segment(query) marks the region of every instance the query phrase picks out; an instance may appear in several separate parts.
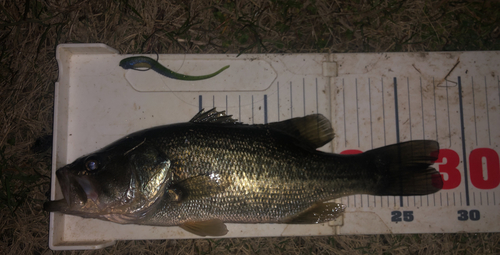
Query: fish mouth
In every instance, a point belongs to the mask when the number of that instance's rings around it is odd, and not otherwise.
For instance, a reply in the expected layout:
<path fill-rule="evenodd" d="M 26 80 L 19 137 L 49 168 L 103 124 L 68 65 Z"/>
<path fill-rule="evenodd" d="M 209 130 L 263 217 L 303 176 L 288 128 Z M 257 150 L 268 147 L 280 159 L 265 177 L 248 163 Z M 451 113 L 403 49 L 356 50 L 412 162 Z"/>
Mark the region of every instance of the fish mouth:
<path fill-rule="evenodd" d="M 96 193 L 93 188 L 93 186 L 87 178 L 83 177 L 76 176 L 71 173 L 71 170 L 66 167 L 64 167 L 56 171 L 56 175 L 64 197 L 64 199 L 57 200 L 53 201 L 49 201 L 44 204 L 44 210 L 51 212 L 63 212 L 68 211 L 72 209 L 76 206 L 81 206 L 86 204 L 90 194 L 96 200 Z"/>

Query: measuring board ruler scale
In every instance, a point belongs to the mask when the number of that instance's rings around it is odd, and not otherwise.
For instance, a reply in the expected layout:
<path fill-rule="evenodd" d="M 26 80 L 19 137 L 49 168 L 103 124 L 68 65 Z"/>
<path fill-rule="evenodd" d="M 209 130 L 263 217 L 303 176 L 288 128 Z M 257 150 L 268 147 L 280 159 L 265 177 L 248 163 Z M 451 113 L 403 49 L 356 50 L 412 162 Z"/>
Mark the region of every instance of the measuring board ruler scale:
<path fill-rule="evenodd" d="M 431 195 L 398 197 L 390 196 L 354 195 L 337 200 L 347 206 L 343 227 L 338 228 L 338 233 L 388 233 L 469 232 L 492 232 L 500 230 L 496 223 L 499 219 L 500 194 L 499 190 L 500 176 L 498 145 L 500 141 L 500 114 L 498 110 L 500 98 L 500 82 L 497 74 L 499 58 L 494 66 L 467 66 L 467 60 L 479 62 L 489 53 L 456 53 L 454 58 L 448 53 L 432 53 L 414 58 L 400 54 L 368 54 L 375 58 L 378 67 L 368 72 L 353 68 L 349 69 L 349 74 L 342 75 L 343 67 L 339 68 L 339 76 L 331 78 L 331 87 L 318 85 L 318 79 L 306 79 L 282 82 L 278 79 L 274 86 L 262 93 L 254 93 L 250 96 L 244 96 L 243 108 L 241 95 L 237 95 L 237 108 L 234 103 L 236 95 L 226 94 L 199 95 L 198 109 L 213 108 L 224 109 L 246 123 L 266 123 L 318 112 L 328 115 L 329 109 L 320 109 L 322 92 L 332 90 L 332 98 L 322 97 L 323 101 L 330 100 L 332 108 L 330 112 L 336 134 L 333 151 L 343 154 L 352 154 L 391 144 L 418 139 L 437 140 L 440 144 L 440 155 L 434 166 L 442 175 L 445 184 L 442 191 Z M 451 72 L 444 63 L 439 69 L 431 66 L 430 75 L 424 74 L 430 66 L 425 61 L 431 57 L 451 59 Z M 332 54 L 333 63 L 340 65 L 357 65 L 352 55 L 365 54 Z M 399 66 L 402 74 L 396 76 L 391 68 Z M 482 75 L 475 67 L 492 70 Z M 370 66 L 370 58 L 364 58 L 365 65 Z M 336 61 L 335 56 L 346 57 Z M 241 115 L 242 108 L 249 112 Z M 401 68 L 405 62 L 409 69 Z"/>
<path fill-rule="evenodd" d="M 152 72 L 139 72 L 121 69 L 117 63 L 126 56 L 117 54 L 116 50 L 100 44 L 70 45 L 58 46 L 57 54 L 60 76 L 56 86 L 52 191 L 52 200 L 63 198 L 54 173 L 57 168 L 133 132 L 154 126 L 187 121 L 201 109 L 217 108 L 248 124 L 268 123 L 316 113 L 322 114 L 330 119 L 336 135 L 332 142 L 322 147 L 322 151 L 340 153 L 357 153 L 399 142 L 422 139 L 437 140 L 440 144 L 439 160 L 433 165 L 443 175 L 444 185 L 443 191 L 426 196 L 409 196 L 405 197 L 357 195 L 340 198 L 335 201 L 346 204 L 346 213 L 336 221 L 323 224 L 291 225 L 281 224 L 228 224 L 229 237 L 394 233 L 495 232 L 500 230 L 500 186 L 499 154 L 500 132 L 500 52 L 402 53 L 340 54 L 254 54 L 238 56 L 234 55 L 160 55 L 159 62 L 180 73 L 195 75 L 211 73 L 213 68 L 230 64 L 230 68 L 212 79 L 197 82 L 172 80 Z M 51 212 L 49 244 L 52 249 L 95 249 L 113 244 L 114 240 L 166 239 L 199 238 L 177 227 L 157 227 L 119 224 Z"/>
<path fill-rule="evenodd" d="M 398 142 L 421 139 L 437 140 L 440 144 L 440 155 L 434 166 L 442 174 L 444 181 L 443 190 L 435 194 L 424 196 L 390 197 L 378 197 L 366 195 L 358 195 L 342 198 L 341 202 L 347 205 L 345 225 L 339 231 L 351 232 L 349 218 L 354 222 L 359 221 L 358 215 L 376 212 L 376 216 L 366 216 L 368 220 L 378 221 L 385 232 L 409 233 L 422 232 L 499 232 L 500 178 L 499 160 L 500 122 L 499 102 L 500 98 L 500 82 L 498 76 L 500 58 L 498 52 L 461 53 L 391 54 L 368 54 L 363 63 L 371 69 L 368 73 L 363 67 L 354 73 L 343 73 L 354 69 L 341 69 L 333 82 L 335 92 L 333 101 L 335 129 L 340 139 L 334 140 L 336 152 L 355 153 Z M 359 65 L 349 56 L 335 55 L 334 59 L 344 66 Z"/>

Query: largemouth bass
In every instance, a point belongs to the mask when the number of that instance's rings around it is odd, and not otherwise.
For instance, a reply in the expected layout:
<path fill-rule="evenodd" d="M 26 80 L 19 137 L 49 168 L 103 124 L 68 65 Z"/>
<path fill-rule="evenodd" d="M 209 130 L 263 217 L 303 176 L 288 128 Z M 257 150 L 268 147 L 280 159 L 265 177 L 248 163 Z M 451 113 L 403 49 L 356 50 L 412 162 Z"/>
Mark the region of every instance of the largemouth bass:
<path fill-rule="evenodd" d="M 437 142 L 428 140 L 412 141 L 379 148 L 355 155 L 343 155 L 321 152 L 316 149 L 331 141 L 334 135 L 330 122 L 323 115 L 317 114 L 268 124 L 248 125 L 240 123 L 225 114 L 212 109 L 206 112 L 202 110 L 188 122 L 155 127 L 131 134 L 93 153 L 79 158 L 72 163 L 57 170 L 56 174 L 65 199 L 46 202 L 45 210 L 105 220 L 123 224 L 136 224 L 162 226 L 179 226 L 192 233 L 203 236 L 221 236 L 227 233 L 226 223 L 276 223 L 305 224 L 320 223 L 333 220 L 344 212 L 344 206 L 329 200 L 355 194 L 388 195 L 398 196 L 430 194 L 439 191 L 443 185 L 441 175 L 430 165 L 438 158 L 439 146 Z"/>

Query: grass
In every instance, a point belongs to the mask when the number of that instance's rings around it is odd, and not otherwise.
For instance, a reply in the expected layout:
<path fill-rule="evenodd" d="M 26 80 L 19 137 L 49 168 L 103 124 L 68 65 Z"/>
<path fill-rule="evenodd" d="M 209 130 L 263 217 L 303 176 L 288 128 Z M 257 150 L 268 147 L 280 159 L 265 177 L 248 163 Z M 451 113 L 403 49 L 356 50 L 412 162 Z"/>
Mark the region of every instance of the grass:
<path fill-rule="evenodd" d="M 137 0 L 26 0 L 22 1 L 6 0 L 0 4 L 0 161 L 0 249 L 7 254 L 50 254 L 48 247 L 48 214 L 42 211 L 42 203 L 48 198 L 51 157 L 45 140 L 52 133 L 53 93 L 58 74 L 54 48 L 61 43 L 104 43 L 124 53 L 310 53 L 379 52 L 390 51 L 500 50 L 500 4 L 495 1 L 432 1 L 360 0 L 350 1 L 306 0 L 253 0 L 241 1 L 213 0 L 173 1 L 155 0 L 146 2 Z M 150 253 L 165 254 L 366 254 L 500 254 L 500 235 L 496 233 L 458 234 L 388 235 L 368 235 L 346 236 L 190 240 L 124 241 L 96 253 L 111 254 L 119 253 L 142 254 Z M 40 146 L 31 149 L 38 139 Z"/>
<path fill-rule="evenodd" d="M 12 160 L 6 158 L 4 153 L 5 151 L 5 146 L 0 149 L 0 182 L 2 189 L 0 192 L 0 197 L 1 205 L 7 208 L 10 212 L 14 214 L 18 207 L 22 205 L 28 197 L 28 193 L 31 187 L 38 181 L 39 177 L 34 175 L 23 174 L 21 170 L 16 168 L 11 161 Z"/>

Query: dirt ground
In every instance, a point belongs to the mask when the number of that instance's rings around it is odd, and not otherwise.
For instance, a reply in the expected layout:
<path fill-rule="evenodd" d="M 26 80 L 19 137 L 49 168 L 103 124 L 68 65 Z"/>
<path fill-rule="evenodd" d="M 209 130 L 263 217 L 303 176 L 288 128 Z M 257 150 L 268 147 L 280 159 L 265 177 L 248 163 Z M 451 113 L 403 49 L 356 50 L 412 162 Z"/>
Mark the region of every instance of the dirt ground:
<path fill-rule="evenodd" d="M 415 1 L 277 0 L 220 1 L 210 0 L 153 0 L 149 1 L 127 0 L 102 1 L 98 0 L 0 0 L 0 156 L 0 254 L 271 254 L 500 254 L 500 233 L 415 234 L 411 235 L 362 235 L 340 236 L 181 240 L 129 241 L 118 241 L 116 245 L 97 251 L 73 251 L 53 252 L 48 247 L 49 214 L 41 209 L 43 204 L 48 198 L 50 182 L 54 84 L 58 77 L 55 47 L 62 43 L 105 43 L 124 54 L 139 53 L 180 54 L 219 53 L 309 53 L 453 51 L 500 50 L 500 3 L 496 1 Z"/>

